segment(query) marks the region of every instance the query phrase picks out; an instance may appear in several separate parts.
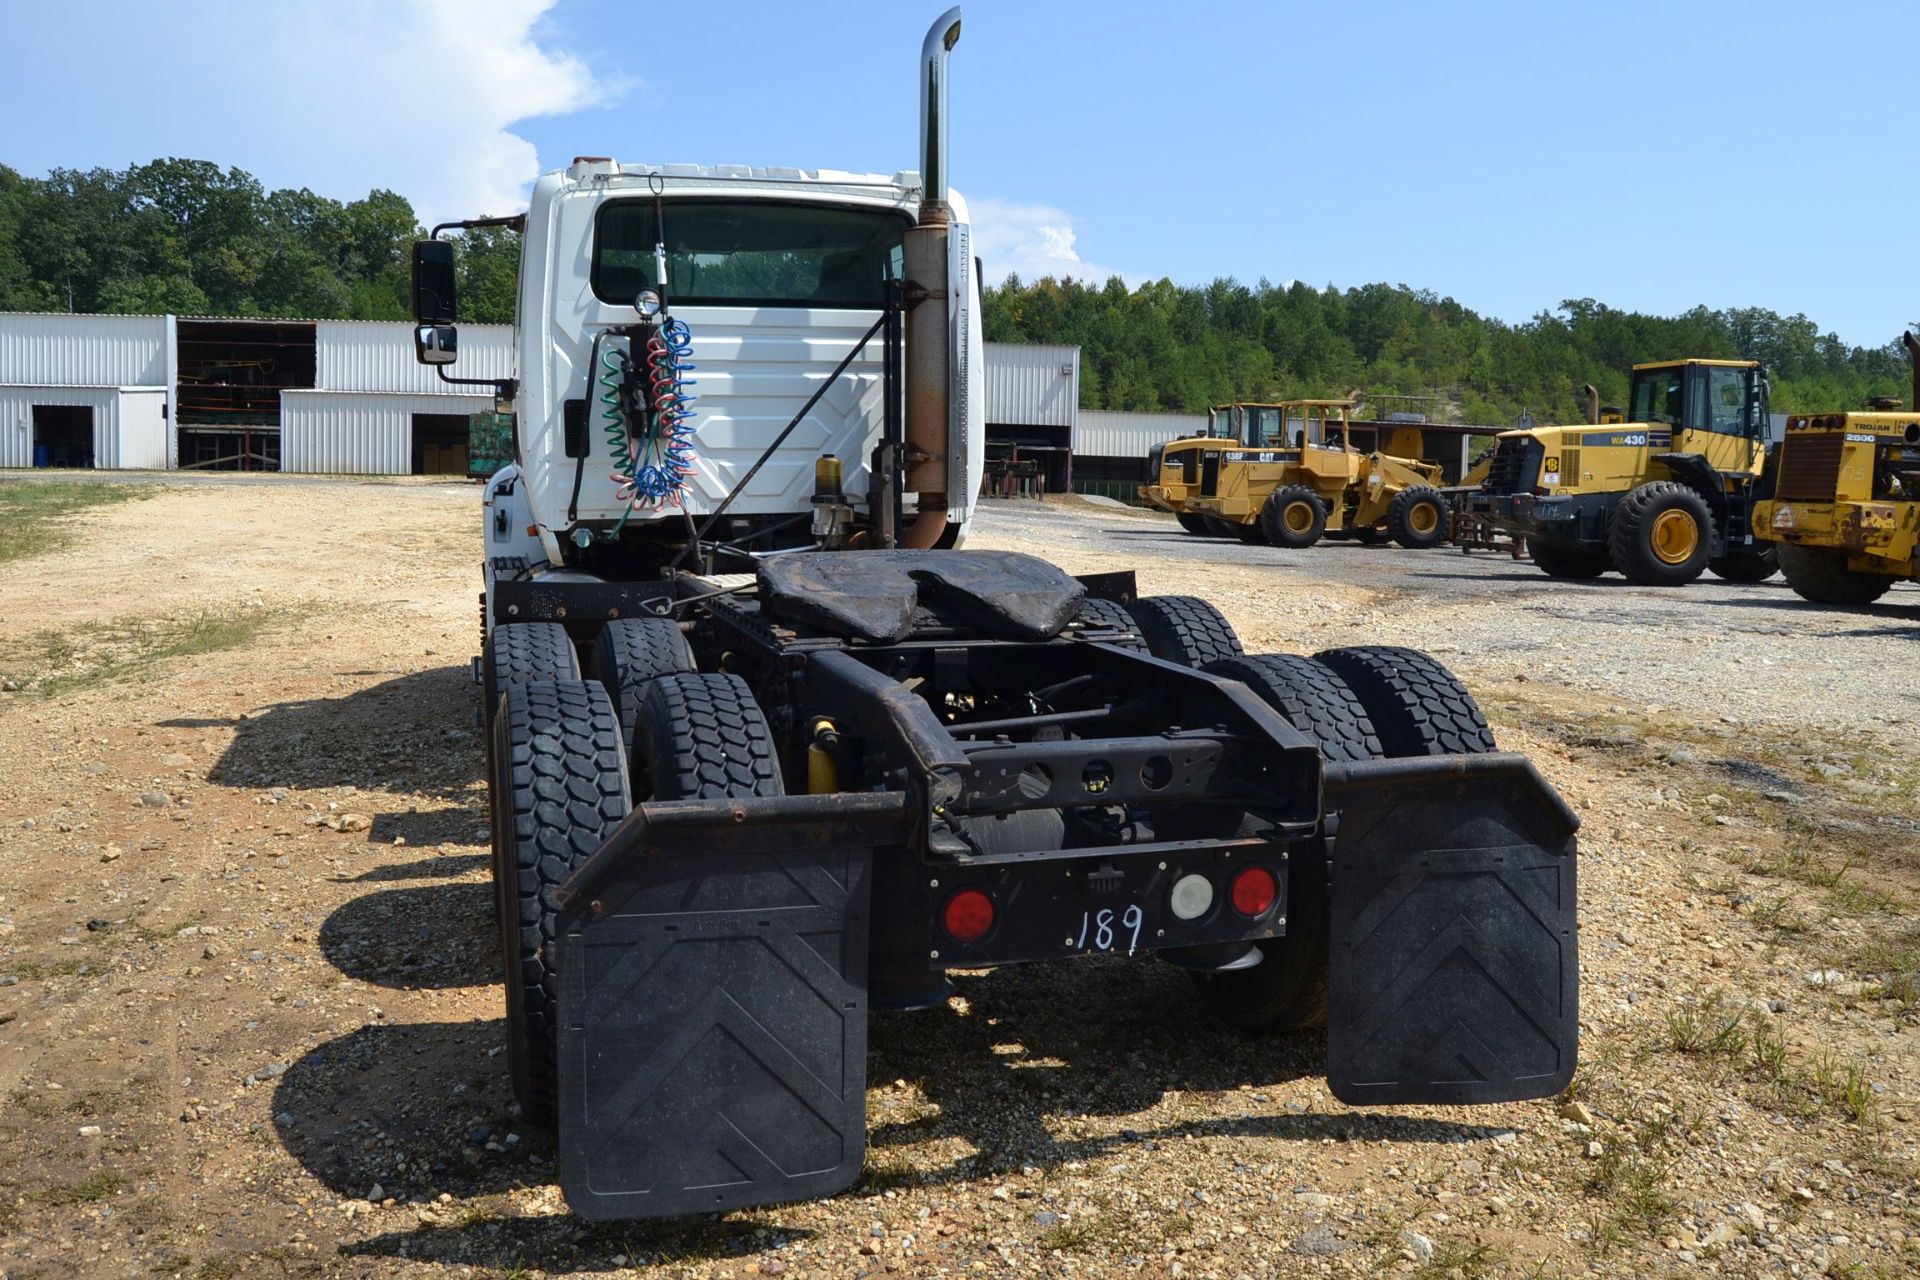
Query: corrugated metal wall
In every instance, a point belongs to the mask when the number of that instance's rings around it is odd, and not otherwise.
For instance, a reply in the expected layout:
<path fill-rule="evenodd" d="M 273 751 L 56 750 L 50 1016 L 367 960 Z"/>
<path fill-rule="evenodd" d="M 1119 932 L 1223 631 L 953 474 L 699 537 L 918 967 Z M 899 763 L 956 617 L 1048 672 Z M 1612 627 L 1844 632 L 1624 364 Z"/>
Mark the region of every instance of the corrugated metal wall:
<path fill-rule="evenodd" d="M 986 343 L 986 422 L 991 425 L 1072 426 L 1078 408 L 1080 347 L 1030 344 Z"/>
<path fill-rule="evenodd" d="M 118 409 L 120 390 L 114 387 L 40 387 L 0 386 L 0 467 L 31 467 L 33 463 L 33 406 L 38 405 L 69 405 L 84 406 L 93 409 L 94 455 L 96 468 L 119 465 L 112 460 L 118 456 Z"/>
<path fill-rule="evenodd" d="M 429 394 L 452 392 L 453 388 L 440 381 L 433 367 L 419 364 L 414 355 L 411 325 L 405 323 L 324 321 L 316 322 L 316 388 L 347 392 L 390 392 Z M 515 376 L 512 325 L 459 325 L 460 359 L 446 370 L 450 376 L 469 378 L 510 378 Z"/>
<path fill-rule="evenodd" d="M 411 471 L 412 414 L 469 414 L 492 408 L 491 395 L 394 394 L 288 390 L 281 393 L 281 470 L 288 472 L 351 474 L 407 474 Z"/>
<path fill-rule="evenodd" d="M 139 316 L 0 313 L 0 384 L 76 386 L 80 387 L 165 386 L 167 324 L 164 316 Z"/>
<path fill-rule="evenodd" d="M 1101 411 L 1083 410 L 1079 414 L 1071 444 L 1074 455 L 1082 457 L 1143 458 L 1153 446 L 1173 439 L 1201 434 L 1208 423 L 1205 415 Z"/>

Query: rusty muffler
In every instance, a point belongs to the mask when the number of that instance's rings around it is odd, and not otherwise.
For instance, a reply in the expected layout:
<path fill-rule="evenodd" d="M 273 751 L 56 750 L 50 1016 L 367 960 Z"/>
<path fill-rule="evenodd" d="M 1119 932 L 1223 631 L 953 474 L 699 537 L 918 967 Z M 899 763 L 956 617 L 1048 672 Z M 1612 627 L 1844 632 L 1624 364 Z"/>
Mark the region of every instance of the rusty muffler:
<path fill-rule="evenodd" d="M 1598 424 L 1601 420 L 1600 394 L 1597 388 L 1591 384 L 1586 384 L 1583 389 L 1583 395 L 1585 400 L 1587 420 L 1589 424 Z"/>
<path fill-rule="evenodd" d="M 961 8 L 955 7 L 942 14 L 931 26 L 924 40 L 918 69 L 920 84 L 923 196 L 916 225 L 905 234 L 904 265 L 910 302 L 905 325 L 904 488 L 917 494 L 918 514 L 900 533 L 900 545 L 912 548 L 933 547 L 945 532 L 948 510 L 951 370 L 952 358 L 949 322 L 949 225 L 952 219 L 948 182 L 948 68 L 950 53 L 961 32 Z"/>

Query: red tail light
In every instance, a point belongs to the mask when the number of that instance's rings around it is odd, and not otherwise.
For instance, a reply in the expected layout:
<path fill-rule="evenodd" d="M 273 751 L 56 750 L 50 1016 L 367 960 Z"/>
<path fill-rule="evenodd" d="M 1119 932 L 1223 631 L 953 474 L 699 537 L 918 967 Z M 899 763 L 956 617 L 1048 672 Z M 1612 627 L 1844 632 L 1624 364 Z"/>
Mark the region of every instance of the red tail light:
<path fill-rule="evenodd" d="M 996 912 L 991 896 L 978 889 L 966 888 L 954 893 L 947 901 L 942 912 L 942 924 L 947 933 L 959 942 L 972 943 L 984 937 L 993 928 Z"/>
<path fill-rule="evenodd" d="M 1278 897 L 1278 885 L 1275 875 L 1265 867 L 1249 866 L 1240 870 L 1233 878 L 1230 891 L 1230 901 L 1237 912 L 1248 917 L 1259 917 L 1271 909 Z"/>

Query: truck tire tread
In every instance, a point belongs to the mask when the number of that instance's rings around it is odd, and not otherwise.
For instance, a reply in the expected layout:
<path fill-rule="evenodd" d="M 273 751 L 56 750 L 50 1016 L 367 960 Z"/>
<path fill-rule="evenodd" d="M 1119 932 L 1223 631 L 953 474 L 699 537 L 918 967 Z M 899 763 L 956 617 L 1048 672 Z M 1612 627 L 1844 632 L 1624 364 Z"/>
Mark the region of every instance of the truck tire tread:
<path fill-rule="evenodd" d="M 1469 690 L 1443 665 L 1422 651 L 1396 646 L 1359 646 L 1325 650 L 1314 657 L 1340 675 L 1366 709 L 1387 757 L 1482 753 L 1497 750 L 1489 725 Z"/>

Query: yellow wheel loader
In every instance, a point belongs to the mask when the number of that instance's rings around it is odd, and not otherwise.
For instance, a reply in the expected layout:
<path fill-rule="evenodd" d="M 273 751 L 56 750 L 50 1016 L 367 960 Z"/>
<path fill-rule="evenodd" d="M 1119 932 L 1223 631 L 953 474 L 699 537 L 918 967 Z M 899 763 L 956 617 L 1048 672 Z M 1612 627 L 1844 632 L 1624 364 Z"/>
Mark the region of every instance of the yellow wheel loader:
<path fill-rule="evenodd" d="M 1436 464 L 1376 452 L 1362 453 L 1351 446 L 1348 420 L 1355 401 L 1349 400 L 1295 400 L 1270 404 L 1238 403 L 1212 409 L 1213 440 L 1238 441 L 1238 447 L 1214 448 L 1198 456 L 1198 485 L 1184 495 L 1182 511 L 1199 517 L 1209 532 L 1258 545 L 1305 549 L 1325 536 L 1354 537 L 1370 542 L 1391 539 L 1409 548 L 1431 547 L 1447 537 L 1447 504 L 1438 487 L 1442 469 Z"/>
<path fill-rule="evenodd" d="M 1900 411 L 1898 401 L 1875 400 L 1872 412 L 1790 416 L 1776 469 L 1776 488 L 1771 498 L 1756 503 L 1753 516 L 1754 535 L 1774 539 L 1787 584 L 1804 599 L 1821 604 L 1857 606 L 1874 602 L 1900 580 L 1920 580 L 1920 341 L 1907 332 L 1902 340 L 1915 360 L 1914 410 Z"/>
<path fill-rule="evenodd" d="M 1591 580 L 1613 568 L 1635 583 L 1682 586 L 1707 570 L 1730 582 L 1757 582 L 1773 575 L 1777 565 L 1772 545 L 1749 527 L 1753 504 L 1762 494 L 1768 423 L 1768 384 L 1764 368 L 1752 361 L 1686 359 L 1633 366 L 1628 411 L 1601 414 L 1597 393 L 1588 387 L 1590 423 L 1502 432 L 1486 480 L 1466 502 L 1471 518 L 1522 537 L 1533 561 L 1551 577 Z"/>
<path fill-rule="evenodd" d="M 1219 453 L 1239 447 L 1242 442 L 1236 438 L 1207 435 L 1181 438 L 1154 447 L 1147 455 L 1152 482 L 1139 488 L 1138 494 L 1149 506 L 1173 513 L 1183 530 L 1195 536 L 1231 536 L 1234 531 L 1188 508 L 1188 500 L 1200 496 L 1203 483 L 1217 483 Z"/>

